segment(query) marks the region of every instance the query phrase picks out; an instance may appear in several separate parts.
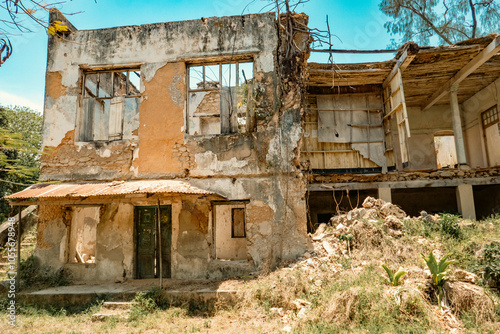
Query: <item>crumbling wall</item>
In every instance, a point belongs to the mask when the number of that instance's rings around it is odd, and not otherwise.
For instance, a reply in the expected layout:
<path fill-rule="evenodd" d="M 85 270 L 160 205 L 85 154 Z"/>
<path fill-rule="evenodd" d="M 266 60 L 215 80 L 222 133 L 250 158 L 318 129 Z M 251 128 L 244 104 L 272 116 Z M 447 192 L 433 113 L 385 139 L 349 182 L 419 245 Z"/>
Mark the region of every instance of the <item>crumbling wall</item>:
<path fill-rule="evenodd" d="M 38 210 L 38 217 L 36 248 L 34 254 L 40 264 L 49 266 L 55 269 L 60 269 L 67 260 L 67 247 L 69 227 L 71 220 L 71 214 L 64 206 L 56 205 L 39 205 Z"/>
<path fill-rule="evenodd" d="M 498 104 L 500 99 L 500 79 L 497 80 L 474 95 L 465 101 L 462 105 L 463 114 L 464 136 L 466 151 L 468 162 L 471 167 L 485 167 L 498 165 L 500 162 L 500 154 L 498 148 L 498 144 L 500 141 L 500 136 L 497 129 L 484 131 L 481 118 L 481 113 Z"/>
<path fill-rule="evenodd" d="M 409 145 L 408 153 L 409 155 L 409 170 L 437 169 L 437 162 L 434 141 L 434 137 L 436 133 L 448 130 L 453 130 L 451 113 L 451 109 L 449 105 L 439 105 L 433 107 L 423 113 L 419 107 L 408 106 L 408 116 L 410 127 L 411 136 L 408 141 Z"/>
<path fill-rule="evenodd" d="M 173 254 L 172 269 L 173 277 L 177 279 L 185 279 L 208 278 L 208 266 L 210 259 L 210 247 L 212 244 L 212 237 L 209 231 L 209 222 L 211 214 L 210 209 L 210 203 L 207 199 L 201 198 L 183 198 L 182 205 L 178 214 L 173 217 L 173 222 L 174 232 L 176 235 L 173 239 L 174 243 L 172 249 L 174 250 Z"/>
<path fill-rule="evenodd" d="M 276 103 L 274 99 L 276 82 L 274 71 L 276 36 L 274 14 L 265 14 L 215 18 L 178 22 L 173 22 L 95 30 L 78 31 L 72 27 L 64 39 L 49 37 L 43 145 L 46 153 L 42 157 L 42 178 L 61 180 L 92 180 L 170 177 L 182 177 L 188 174 L 187 170 L 196 169 L 196 159 L 184 137 L 186 112 L 185 79 L 186 62 L 231 61 L 235 55 L 253 57 L 255 82 L 253 110 L 259 115 L 273 116 Z M 141 102 L 138 121 L 128 127 L 135 128 L 132 140 L 104 141 L 83 143 L 75 141 L 75 131 L 79 132 L 82 76 L 84 70 L 114 69 L 119 67 L 134 68 L 141 67 Z M 51 20 L 68 21 L 58 11 L 51 11 Z"/>

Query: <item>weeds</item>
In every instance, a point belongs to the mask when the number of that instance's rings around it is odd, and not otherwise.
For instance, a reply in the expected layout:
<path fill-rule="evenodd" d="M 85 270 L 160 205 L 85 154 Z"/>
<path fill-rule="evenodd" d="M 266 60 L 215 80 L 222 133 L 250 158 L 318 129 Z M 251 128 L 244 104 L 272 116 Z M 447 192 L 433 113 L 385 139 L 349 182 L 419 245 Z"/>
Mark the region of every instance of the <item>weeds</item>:
<path fill-rule="evenodd" d="M 407 272 L 402 270 L 401 266 L 398 271 L 395 274 L 387 265 L 383 264 L 381 266 L 386 272 L 388 276 L 389 280 L 390 281 L 388 281 L 391 286 L 397 286 L 400 284 L 400 280 Z"/>
<path fill-rule="evenodd" d="M 63 269 L 55 270 L 55 271 L 45 266 L 40 266 L 33 255 L 32 255 L 22 262 L 21 260 L 20 273 L 20 277 L 22 284 L 22 288 L 26 289 L 35 286 L 39 287 L 46 286 L 55 287 L 69 285 L 71 281 L 68 273 Z"/>
<path fill-rule="evenodd" d="M 448 213 L 444 213 L 439 215 L 440 232 L 443 237 L 451 237 L 455 239 L 460 239 L 463 237 L 463 233 L 458 223 L 460 216 Z"/>
<path fill-rule="evenodd" d="M 449 253 L 446 255 L 438 262 L 434 256 L 432 250 L 427 258 L 422 254 L 421 254 L 425 261 L 431 273 L 433 285 L 438 288 L 438 305 L 441 310 L 441 303 L 443 295 L 443 285 L 447 274 L 446 270 L 449 265 L 455 262 L 456 260 L 446 261 L 448 257 L 452 255 L 452 253 Z"/>
<path fill-rule="evenodd" d="M 480 258 L 476 266 L 476 270 L 483 278 L 484 283 L 490 287 L 496 288 L 500 287 L 500 242 L 494 241 L 489 244 L 485 245 Z"/>

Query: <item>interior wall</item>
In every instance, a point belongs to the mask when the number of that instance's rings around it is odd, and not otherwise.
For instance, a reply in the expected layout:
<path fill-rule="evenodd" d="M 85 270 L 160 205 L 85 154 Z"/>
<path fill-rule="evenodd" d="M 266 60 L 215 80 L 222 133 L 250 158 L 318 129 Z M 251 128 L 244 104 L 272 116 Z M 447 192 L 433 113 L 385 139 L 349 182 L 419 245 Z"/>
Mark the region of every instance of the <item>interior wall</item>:
<path fill-rule="evenodd" d="M 438 105 L 431 108 L 423 113 L 419 107 L 408 107 L 408 115 L 411 135 L 408 140 L 409 144 L 409 170 L 436 169 L 437 165 L 436 155 L 434 141 L 434 133 L 453 130 L 451 118 L 451 111 L 449 106 L 445 105 Z"/>
<path fill-rule="evenodd" d="M 486 149 L 486 144 L 484 138 L 485 134 L 483 132 L 481 120 L 481 113 L 499 103 L 500 95 L 500 79 L 497 80 L 474 95 L 462 103 L 462 107 L 465 132 L 465 140 L 467 155 L 470 159 L 469 163 L 471 167 L 488 167 L 488 161 Z M 491 146 L 498 149 L 498 146 Z"/>

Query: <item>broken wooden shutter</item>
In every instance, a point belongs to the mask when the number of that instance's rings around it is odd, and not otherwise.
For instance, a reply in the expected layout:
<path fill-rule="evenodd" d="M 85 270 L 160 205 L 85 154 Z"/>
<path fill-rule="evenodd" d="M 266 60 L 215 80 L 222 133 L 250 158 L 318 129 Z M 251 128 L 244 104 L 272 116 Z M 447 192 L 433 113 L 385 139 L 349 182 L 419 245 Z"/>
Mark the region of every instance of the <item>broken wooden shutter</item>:
<path fill-rule="evenodd" d="M 80 141 L 88 142 L 93 140 L 94 113 L 95 109 L 95 105 L 96 99 L 90 97 L 83 99 L 83 108 L 82 119 L 80 123 L 81 126 L 80 131 Z"/>
<path fill-rule="evenodd" d="M 109 118 L 109 127 L 108 140 L 118 140 L 122 138 L 123 120 L 123 115 L 125 104 L 125 96 L 118 96 L 120 97 L 115 97 L 111 99 L 110 105 Z"/>
<path fill-rule="evenodd" d="M 385 107 L 386 113 L 383 120 L 390 119 L 395 114 L 396 118 L 400 148 L 401 162 L 405 166 L 408 162 L 408 138 L 411 136 L 405 99 L 401 72 L 398 68 L 398 70 L 385 89 Z"/>

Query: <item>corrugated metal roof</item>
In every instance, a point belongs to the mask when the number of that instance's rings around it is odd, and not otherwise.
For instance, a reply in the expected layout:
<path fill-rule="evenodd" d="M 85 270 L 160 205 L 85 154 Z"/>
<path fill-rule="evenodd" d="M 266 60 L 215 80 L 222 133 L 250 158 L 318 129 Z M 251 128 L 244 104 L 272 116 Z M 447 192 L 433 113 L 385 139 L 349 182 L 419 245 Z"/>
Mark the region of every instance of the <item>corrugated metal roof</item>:
<path fill-rule="evenodd" d="M 120 181 L 93 183 L 69 183 L 47 184 L 36 184 L 17 193 L 4 197 L 11 200 L 16 199 L 49 198 L 82 198 L 100 196 L 108 196 L 128 194 L 144 194 L 148 193 L 175 194 L 212 195 L 222 196 L 216 193 L 198 188 L 191 185 L 188 182 L 179 180 L 141 180 L 139 181 Z"/>

